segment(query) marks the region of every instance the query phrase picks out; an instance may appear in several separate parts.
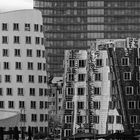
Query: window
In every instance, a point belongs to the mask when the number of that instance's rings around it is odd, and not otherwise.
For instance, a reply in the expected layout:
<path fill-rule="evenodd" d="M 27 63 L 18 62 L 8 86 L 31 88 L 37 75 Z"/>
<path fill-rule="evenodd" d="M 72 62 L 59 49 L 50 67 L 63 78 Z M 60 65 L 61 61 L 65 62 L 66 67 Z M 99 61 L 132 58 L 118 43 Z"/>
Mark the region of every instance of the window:
<path fill-rule="evenodd" d="M 41 70 L 42 68 L 42 63 L 37 63 L 38 65 L 38 70 Z"/>
<path fill-rule="evenodd" d="M 84 109 L 84 102 L 77 102 L 77 108 L 80 109 Z"/>
<path fill-rule="evenodd" d="M 129 64 L 129 58 L 125 57 L 121 59 L 121 62 L 122 66 L 128 66 Z"/>
<path fill-rule="evenodd" d="M 123 75 L 123 79 L 126 80 L 131 80 L 131 72 L 124 72 Z"/>
<path fill-rule="evenodd" d="M 49 107 L 49 105 L 47 101 L 45 101 L 45 109 Z"/>
<path fill-rule="evenodd" d="M 122 122 L 122 116 L 116 116 L 116 122 L 117 124 L 121 124 Z"/>
<path fill-rule="evenodd" d="M 44 83 L 47 83 L 47 76 L 44 76 Z"/>
<path fill-rule="evenodd" d="M 21 70 L 21 62 L 15 62 L 15 69 Z"/>
<path fill-rule="evenodd" d="M 139 66 L 140 66 L 140 58 L 137 58 L 136 61 L 136 65 Z"/>
<path fill-rule="evenodd" d="M 94 87 L 94 95 L 101 95 L 101 87 Z"/>
<path fill-rule="evenodd" d="M 82 68 L 86 66 L 86 60 L 79 60 L 79 68 Z"/>
<path fill-rule="evenodd" d="M 140 81 L 140 73 L 136 73 L 136 80 L 139 81 Z"/>
<path fill-rule="evenodd" d="M 30 96 L 35 96 L 35 88 L 30 88 Z"/>
<path fill-rule="evenodd" d="M 39 25 L 38 24 L 34 24 L 34 31 L 39 31 Z"/>
<path fill-rule="evenodd" d="M 27 49 L 27 57 L 32 57 L 32 50 L 31 49 Z"/>
<path fill-rule="evenodd" d="M 30 24 L 26 23 L 25 26 L 25 31 L 30 31 Z"/>
<path fill-rule="evenodd" d="M 19 82 L 23 82 L 23 79 L 22 75 L 17 75 L 16 77 L 16 81 Z"/>
<path fill-rule="evenodd" d="M 133 87 L 131 86 L 126 86 L 125 89 L 125 94 L 128 95 L 133 95 Z"/>
<path fill-rule="evenodd" d="M 65 129 L 64 132 L 64 136 L 66 137 L 71 135 L 71 129 Z"/>
<path fill-rule="evenodd" d="M 14 108 L 14 101 L 8 101 L 8 108 Z"/>
<path fill-rule="evenodd" d="M 18 36 L 14 36 L 14 42 L 15 44 L 19 44 L 20 42 L 20 37 Z"/>
<path fill-rule="evenodd" d="M 41 50 L 37 50 L 36 52 L 37 54 L 36 55 L 37 57 L 41 57 Z"/>
<path fill-rule="evenodd" d="M 0 101 L 0 108 L 4 108 L 4 101 Z"/>
<path fill-rule="evenodd" d="M 108 118 L 108 123 L 113 124 L 114 122 L 114 116 L 113 115 L 109 115 Z"/>
<path fill-rule="evenodd" d="M 44 107 L 44 102 L 42 101 L 40 101 L 40 109 L 43 109 Z"/>
<path fill-rule="evenodd" d="M 9 62 L 5 62 L 3 63 L 4 65 L 3 69 L 9 69 Z"/>
<path fill-rule="evenodd" d="M 40 32 L 43 32 L 43 25 L 40 25 Z"/>
<path fill-rule="evenodd" d="M 43 49 L 42 54 L 43 59 L 45 56 L 45 51 Z"/>
<path fill-rule="evenodd" d="M 0 88 L 0 96 L 4 95 L 3 94 L 3 90 L 4 89 Z"/>
<path fill-rule="evenodd" d="M 11 76 L 9 75 L 5 75 L 5 82 L 11 82 Z"/>
<path fill-rule="evenodd" d="M 19 101 L 19 108 L 25 108 L 25 102 L 23 101 Z"/>
<path fill-rule="evenodd" d="M 85 74 L 78 74 L 78 81 L 85 81 Z"/>
<path fill-rule="evenodd" d="M 102 59 L 96 59 L 96 66 L 99 67 L 103 66 L 103 64 L 101 63 L 103 63 Z"/>
<path fill-rule="evenodd" d="M 8 42 L 8 37 L 6 36 L 2 36 L 2 44 L 7 44 Z"/>
<path fill-rule="evenodd" d="M 23 88 L 17 88 L 17 93 L 19 96 L 23 96 L 24 94 Z"/>
<path fill-rule="evenodd" d="M 109 101 L 109 107 L 110 111 L 112 109 L 114 109 L 115 105 L 114 101 Z"/>
<path fill-rule="evenodd" d="M 34 75 L 29 75 L 29 77 L 28 78 L 30 79 L 28 79 L 29 83 L 34 83 Z"/>
<path fill-rule="evenodd" d="M 12 88 L 6 88 L 6 91 L 7 95 L 12 95 Z"/>
<path fill-rule="evenodd" d="M 42 83 L 43 79 L 42 76 L 39 75 L 38 78 L 38 83 Z"/>
<path fill-rule="evenodd" d="M 73 59 L 69 60 L 69 67 L 74 67 L 75 65 L 75 60 L 71 60 Z"/>
<path fill-rule="evenodd" d="M 3 57 L 8 57 L 9 56 L 8 49 L 4 49 L 2 50 L 3 52 Z"/>
<path fill-rule="evenodd" d="M 26 122 L 26 114 L 20 114 L 20 121 L 22 122 Z"/>
<path fill-rule="evenodd" d="M 95 116 L 94 114 L 93 119 L 93 123 L 98 124 L 99 122 L 99 116 Z"/>
<path fill-rule="evenodd" d="M 33 62 L 29 62 L 27 63 L 28 65 L 28 70 L 33 70 Z"/>
<path fill-rule="evenodd" d="M 140 101 L 138 101 L 137 104 L 137 108 L 140 109 Z"/>
<path fill-rule="evenodd" d="M 137 122 L 137 115 L 131 115 L 130 118 L 130 123 L 132 124 L 136 124 Z"/>
<path fill-rule="evenodd" d="M 73 107 L 73 102 L 69 101 L 66 101 L 66 109 L 72 109 Z"/>
<path fill-rule="evenodd" d="M 17 23 L 13 23 L 13 29 L 14 31 L 18 31 L 19 29 L 19 24 Z"/>
<path fill-rule="evenodd" d="M 40 38 L 39 37 L 35 37 L 35 44 L 40 44 Z"/>
<path fill-rule="evenodd" d="M 74 88 L 67 88 L 67 95 L 74 95 Z"/>
<path fill-rule="evenodd" d="M 95 73 L 95 81 L 101 81 L 101 73 Z"/>
<path fill-rule="evenodd" d="M 37 120 L 37 114 L 31 114 L 31 120 L 32 122 L 36 122 Z"/>
<path fill-rule="evenodd" d="M 36 109 L 36 101 L 31 101 L 30 107 L 32 108 L 30 109 Z"/>
<path fill-rule="evenodd" d="M 26 44 L 31 44 L 31 36 L 26 36 Z"/>
<path fill-rule="evenodd" d="M 8 29 L 8 24 L 6 23 L 2 23 L 2 29 L 3 31 L 7 31 Z"/>
<path fill-rule="evenodd" d="M 41 45 L 44 45 L 44 38 L 41 38 Z"/>
<path fill-rule="evenodd" d="M 44 120 L 44 114 L 40 114 L 40 122 L 43 122 Z"/>
<path fill-rule="evenodd" d="M 100 101 L 93 101 L 93 108 L 96 109 L 100 109 Z"/>
<path fill-rule="evenodd" d="M 78 124 L 83 122 L 83 116 L 79 116 L 78 114 L 77 118 L 77 122 Z"/>
<path fill-rule="evenodd" d="M 84 95 L 85 93 L 85 88 L 80 88 L 79 86 L 78 91 L 78 95 Z"/>
<path fill-rule="evenodd" d="M 72 123 L 72 116 L 70 115 L 66 115 L 65 118 L 65 123 Z"/>
<path fill-rule="evenodd" d="M 39 96 L 43 96 L 43 88 L 39 88 Z"/>
<path fill-rule="evenodd" d="M 128 109 L 135 109 L 136 107 L 136 102 L 134 101 L 128 101 Z"/>
<path fill-rule="evenodd" d="M 15 55 L 16 57 L 20 57 L 21 56 L 20 49 L 15 49 L 14 52 L 15 50 Z"/>
<path fill-rule="evenodd" d="M 74 81 L 74 74 L 68 74 L 68 81 Z"/>

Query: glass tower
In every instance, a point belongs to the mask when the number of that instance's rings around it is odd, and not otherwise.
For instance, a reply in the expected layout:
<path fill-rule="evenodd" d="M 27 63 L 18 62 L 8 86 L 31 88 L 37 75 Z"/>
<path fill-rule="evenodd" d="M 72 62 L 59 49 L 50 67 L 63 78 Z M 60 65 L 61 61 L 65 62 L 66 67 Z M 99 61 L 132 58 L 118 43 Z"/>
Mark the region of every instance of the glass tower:
<path fill-rule="evenodd" d="M 87 49 L 91 44 L 91 42 L 97 39 L 113 39 L 131 37 L 140 37 L 140 25 L 139 27 L 140 21 L 140 1 L 138 0 L 81 0 L 34 0 L 34 8 L 38 9 L 42 12 L 45 35 L 45 39 L 47 68 L 47 72 L 54 76 L 62 76 L 63 72 L 63 67 L 64 49 Z"/>

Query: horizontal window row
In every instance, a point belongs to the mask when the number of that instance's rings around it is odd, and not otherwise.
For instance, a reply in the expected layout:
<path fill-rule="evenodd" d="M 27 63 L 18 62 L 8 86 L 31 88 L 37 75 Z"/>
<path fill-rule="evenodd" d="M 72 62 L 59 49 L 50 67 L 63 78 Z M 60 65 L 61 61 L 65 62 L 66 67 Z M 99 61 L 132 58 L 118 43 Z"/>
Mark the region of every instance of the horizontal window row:
<path fill-rule="evenodd" d="M 44 45 L 44 38 L 39 37 L 35 37 L 34 42 L 36 45 L 41 45 L 39 44 Z M 23 43 L 21 41 L 21 37 L 19 36 L 13 36 L 13 42 L 14 44 L 18 44 Z M 26 36 L 24 42 L 25 40 L 25 44 L 33 44 L 32 40 L 34 39 L 30 36 Z M 9 36 L 2 36 L 2 44 L 8 44 L 9 43 L 10 44 L 9 40 Z"/>
<path fill-rule="evenodd" d="M 136 101 L 130 100 L 132 101 L 127 101 L 128 107 L 128 109 L 140 109 L 140 101 Z"/>
<path fill-rule="evenodd" d="M 128 57 L 123 57 L 121 60 L 122 67 L 123 66 L 130 66 L 130 64 L 131 66 L 130 61 Z M 136 58 L 135 64 L 136 66 L 140 66 L 140 58 Z M 139 49 L 139 51 L 140 51 L 140 50 Z"/>
<path fill-rule="evenodd" d="M 23 70 L 24 68 L 24 64 L 26 63 L 20 62 L 15 62 L 14 66 L 15 68 L 15 70 Z M 46 63 L 37 63 L 36 70 L 43 71 L 47 70 L 46 69 Z M 11 62 L 3 62 L 3 64 L 2 68 L 5 70 L 11 70 L 11 67 L 14 65 L 12 64 L 11 66 Z M 27 66 L 26 64 L 27 70 L 34 70 L 35 68 L 34 64 L 35 66 L 34 62 L 27 62 Z"/>
<path fill-rule="evenodd" d="M 20 23 L 13 23 L 13 24 L 11 28 L 11 22 L 10 24 L 8 23 L 2 23 L 2 31 L 11 31 L 9 30 L 18 31 L 22 30 L 27 31 L 32 31 L 39 32 L 43 32 L 43 26 L 38 24 L 31 25 L 30 23 L 25 23 L 23 29 L 20 28 L 22 28 Z"/>
<path fill-rule="evenodd" d="M 26 78 L 22 75 L 16 75 L 16 81 L 17 83 L 21 83 L 25 82 L 32 83 L 36 82 L 41 83 L 47 83 L 47 77 L 45 76 L 39 75 L 35 81 L 35 76 L 33 75 L 29 75 L 28 77 L 28 81 L 23 80 Z M 12 75 L 3 75 L 5 76 L 0 75 L 0 82 L 3 82 L 8 83 L 12 82 Z"/>
<path fill-rule="evenodd" d="M 4 88 L 0 88 L 0 96 L 7 95 L 7 96 L 11 96 L 16 94 L 16 96 L 25 96 L 25 93 L 28 91 L 24 91 L 28 89 L 22 88 L 12 89 L 14 88 L 10 87 L 5 89 Z M 49 89 L 43 88 L 38 88 L 40 89 L 33 88 L 29 88 L 29 89 L 28 93 L 29 91 L 29 96 L 48 96 L 49 95 L 48 90 Z"/>

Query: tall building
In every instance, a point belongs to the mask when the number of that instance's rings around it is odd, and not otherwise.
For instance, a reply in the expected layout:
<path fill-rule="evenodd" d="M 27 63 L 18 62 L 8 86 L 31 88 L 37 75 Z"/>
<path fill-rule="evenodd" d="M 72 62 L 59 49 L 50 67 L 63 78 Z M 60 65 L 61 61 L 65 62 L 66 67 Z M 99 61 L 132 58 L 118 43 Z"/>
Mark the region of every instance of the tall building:
<path fill-rule="evenodd" d="M 75 134 L 79 132 L 83 132 L 87 133 L 90 132 L 94 134 L 103 134 L 115 132 L 119 132 L 124 130 L 122 124 L 122 117 L 114 105 L 112 101 L 111 94 L 112 94 L 111 90 L 111 82 L 109 78 L 110 68 L 108 64 L 108 55 L 106 50 L 102 50 L 94 53 L 94 47 L 87 51 L 85 50 L 66 50 L 65 55 L 64 86 L 64 103 L 63 107 L 64 111 L 63 124 L 63 129 L 62 134 L 64 137 L 69 136 Z"/>
<path fill-rule="evenodd" d="M 37 10 L 20 10 L 18 11 L 14 11 L 2 13 L 0 15 L 0 57 L 0 109 L 3 111 L 16 112 L 14 111 L 20 112 L 21 116 L 20 117 L 21 122 L 19 124 L 15 124 L 27 131 L 30 125 L 34 133 L 38 128 L 38 131 L 47 131 L 48 121 L 48 111 L 47 107 L 48 107 L 47 85 L 45 57 L 45 50 L 43 42 L 44 36 L 42 30 L 42 19 L 41 12 Z"/>
<path fill-rule="evenodd" d="M 140 28 L 139 26 L 140 22 L 139 13 L 140 1 L 136 0 L 122 0 L 120 1 L 114 0 L 60 0 L 34 0 L 34 8 L 38 9 L 42 12 L 44 29 L 45 33 L 45 37 L 46 43 L 45 43 L 47 55 L 47 71 L 54 76 L 58 76 L 62 75 L 63 71 L 63 66 L 64 50 L 67 49 L 85 49 L 89 48 L 91 41 L 98 39 L 113 39 L 131 37 L 140 37 Z"/>

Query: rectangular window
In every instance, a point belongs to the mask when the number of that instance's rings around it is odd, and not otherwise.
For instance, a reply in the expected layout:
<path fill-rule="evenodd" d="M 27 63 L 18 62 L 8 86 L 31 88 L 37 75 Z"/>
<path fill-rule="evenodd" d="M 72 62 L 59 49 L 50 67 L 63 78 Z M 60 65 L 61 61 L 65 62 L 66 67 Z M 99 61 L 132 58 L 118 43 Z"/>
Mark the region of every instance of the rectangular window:
<path fill-rule="evenodd" d="M 78 124 L 81 123 L 79 124 L 83 123 L 83 116 L 79 116 L 78 114 L 77 119 L 77 124 Z"/>
<path fill-rule="evenodd" d="M 43 122 L 44 120 L 44 114 L 40 114 L 40 122 Z"/>
<path fill-rule="evenodd" d="M 19 101 L 19 108 L 25 108 L 25 102 L 23 101 Z"/>
<path fill-rule="evenodd" d="M 15 49 L 14 52 L 15 50 L 15 55 L 16 57 L 20 57 L 21 56 L 20 49 Z"/>
<path fill-rule="evenodd" d="M 14 42 L 15 44 L 19 44 L 20 42 L 20 37 L 18 36 L 14 36 Z"/>
<path fill-rule="evenodd" d="M 37 120 L 37 114 L 31 114 L 31 120 L 32 122 L 36 122 Z"/>
<path fill-rule="evenodd" d="M 99 124 L 99 116 L 95 115 L 97 116 L 93 115 L 93 123 L 98 124 Z"/>
<path fill-rule="evenodd" d="M 3 66 L 4 64 L 3 69 L 7 69 L 8 71 L 9 67 L 9 62 L 3 62 Z"/>
<path fill-rule="evenodd" d="M 22 75 L 16 75 L 16 81 L 19 82 L 23 82 L 23 78 Z"/>
<path fill-rule="evenodd" d="M 26 44 L 31 44 L 31 36 L 26 36 Z"/>
<path fill-rule="evenodd" d="M 3 52 L 2 56 L 3 54 L 3 57 L 8 57 L 9 55 L 8 49 L 4 49 L 2 50 Z"/>
<path fill-rule="evenodd" d="M 139 81 L 140 81 L 140 73 L 136 73 L 136 80 Z"/>
<path fill-rule="evenodd" d="M 115 105 L 114 101 L 109 101 L 109 109 L 112 110 L 115 108 Z"/>
<path fill-rule="evenodd" d="M 25 26 L 25 31 L 30 31 L 30 24 L 26 23 Z"/>
<path fill-rule="evenodd" d="M 39 88 L 39 96 L 43 96 L 43 88 Z"/>
<path fill-rule="evenodd" d="M 70 88 L 72 87 L 68 88 L 67 89 L 67 95 L 74 95 L 74 88 Z"/>
<path fill-rule="evenodd" d="M 125 57 L 124 56 L 121 60 L 122 67 L 123 66 L 129 66 L 129 58 Z"/>
<path fill-rule="evenodd" d="M 44 45 L 44 38 L 41 38 L 41 45 Z"/>
<path fill-rule="evenodd" d="M 6 36 L 2 36 L 2 44 L 7 44 L 8 42 L 8 37 Z"/>
<path fill-rule="evenodd" d="M 131 115 L 130 118 L 130 123 L 132 124 L 136 124 L 138 122 L 137 118 L 138 120 L 138 116 L 136 115 Z"/>
<path fill-rule="evenodd" d="M 0 101 L 0 108 L 4 108 L 4 101 Z"/>
<path fill-rule="evenodd" d="M 38 24 L 34 24 L 34 31 L 37 31 L 35 32 L 39 31 L 39 25 Z"/>
<path fill-rule="evenodd" d="M 95 81 L 101 81 L 102 80 L 101 77 L 101 73 L 95 73 Z"/>
<path fill-rule="evenodd" d="M 85 81 L 85 76 L 87 75 L 83 74 L 78 74 L 78 81 Z"/>
<path fill-rule="evenodd" d="M 23 88 L 17 88 L 17 92 L 18 96 L 23 96 L 24 94 L 24 92 Z"/>
<path fill-rule="evenodd" d="M 77 102 L 77 108 L 80 109 L 84 109 L 84 102 Z"/>
<path fill-rule="evenodd" d="M 40 25 L 40 32 L 43 32 L 43 25 Z"/>
<path fill-rule="evenodd" d="M 19 29 L 19 24 L 17 23 L 13 23 L 13 29 L 14 31 L 18 31 Z"/>
<path fill-rule="evenodd" d="M 136 65 L 139 66 L 140 66 L 140 58 L 137 58 L 136 61 Z"/>
<path fill-rule="evenodd" d="M 29 83 L 34 83 L 34 75 L 29 75 L 28 79 Z"/>
<path fill-rule="evenodd" d="M 124 72 L 123 74 L 123 78 L 125 81 L 130 80 L 131 80 L 131 72 Z"/>
<path fill-rule="evenodd" d="M 8 108 L 14 108 L 14 101 L 8 101 Z"/>
<path fill-rule="evenodd" d="M 71 129 L 65 129 L 64 131 L 64 135 L 65 137 L 70 136 L 72 132 L 71 133 Z"/>
<path fill-rule="evenodd" d="M 96 59 L 96 66 L 98 67 L 102 67 L 103 65 L 103 60 L 101 59 Z"/>
<path fill-rule="evenodd" d="M 108 118 L 108 123 L 113 124 L 114 122 L 114 116 L 113 115 L 109 115 Z"/>
<path fill-rule="evenodd" d="M 79 92 L 76 94 L 80 95 L 84 95 L 85 93 L 85 88 L 81 88 L 79 87 L 77 92 Z"/>
<path fill-rule="evenodd" d="M 8 96 L 9 94 L 11 97 L 12 93 L 12 88 L 6 88 L 6 92 Z"/>
<path fill-rule="evenodd" d="M 30 96 L 35 96 L 35 88 L 30 88 Z"/>
<path fill-rule="evenodd" d="M 116 122 L 117 124 L 121 124 L 122 122 L 122 116 L 116 116 Z"/>
<path fill-rule="evenodd" d="M 15 69 L 21 70 L 21 62 L 15 62 Z"/>
<path fill-rule="evenodd" d="M 35 44 L 40 44 L 40 37 L 35 37 Z"/>
<path fill-rule="evenodd" d="M 8 29 L 8 24 L 6 23 L 2 23 L 2 29 L 3 31 L 7 31 Z"/>
<path fill-rule="evenodd" d="M 30 109 L 36 109 L 36 101 L 31 101 L 30 107 L 32 108 Z"/>
<path fill-rule="evenodd" d="M 66 115 L 65 118 L 65 123 L 72 123 L 72 116 L 70 115 Z"/>
<path fill-rule="evenodd" d="M 20 114 L 20 121 L 22 122 L 26 122 L 26 114 Z M 24 130 L 24 132 L 25 132 L 25 131 Z"/>
<path fill-rule="evenodd" d="M 26 64 L 28 64 L 27 68 L 28 66 L 28 70 L 33 70 L 33 62 L 29 62 Z"/>
<path fill-rule="evenodd" d="M 136 101 L 128 101 L 128 109 L 136 109 Z"/>
<path fill-rule="evenodd" d="M 125 94 L 128 95 L 133 95 L 133 87 L 131 86 L 126 86 L 125 89 Z"/>
<path fill-rule="evenodd" d="M 66 109 L 73 109 L 73 102 L 71 101 L 66 101 Z"/>
<path fill-rule="evenodd" d="M 11 82 L 11 76 L 9 75 L 5 75 L 5 82 Z"/>
<path fill-rule="evenodd" d="M 79 68 L 84 68 L 86 65 L 86 60 L 79 60 Z"/>
<path fill-rule="evenodd" d="M 93 101 L 93 108 L 96 109 L 100 109 L 100 101 Z"/>
<path fill-rule="evenodd" d="M 69 60 L 69 67 L 74 67 L 75 65 L 75 60 L 71 60 L 73 59 Z"/>
<path fill-rule="evenodd" d="M 43 109 L 44 107 L 44 102 L 42 101 L 40 101 L 40 109 Z"/>
<path fill-rule="evenodd" d="M 27 57 L 32 57 L 32 50 L 31 49 L 27 49 Z"/>
<path fill-rule="evenodd" d="M 101 95 L 101 87 L 94 87 L 94 95 Z"/>
<path fill-rule="evenodd" d="M 36 56 L 39 57 L 41 57 L 41 50 L 37 50 L 36 52 Z"/>
<path fill-rule="evenodd" d="M 36 63 L 39 65 L 37 66 L 38 68 L 36 69 L 41 70 L 42 68 L 42 63 Z"/>
<path fill-rule="evenodd" d="M 38 83 L 42 83 L 43 81 L 42 75 L 41 77 L 39 74 L 38 79 Z"/>
<path fill-rule="evenodd" d="M 74 74 L 68 74 L 68 81 L 74 81 Z"/>
<path fill-rule="evenodd" d="M 0 96 L 4 95 L 3 94 L 3 88 L 0 88 Z"/>

